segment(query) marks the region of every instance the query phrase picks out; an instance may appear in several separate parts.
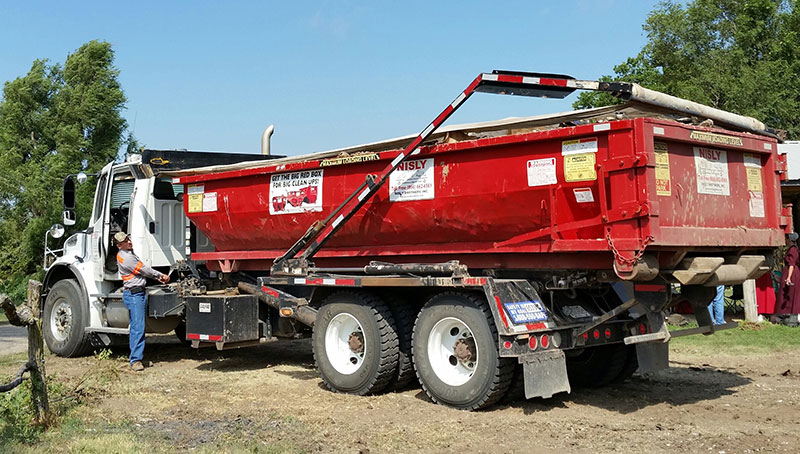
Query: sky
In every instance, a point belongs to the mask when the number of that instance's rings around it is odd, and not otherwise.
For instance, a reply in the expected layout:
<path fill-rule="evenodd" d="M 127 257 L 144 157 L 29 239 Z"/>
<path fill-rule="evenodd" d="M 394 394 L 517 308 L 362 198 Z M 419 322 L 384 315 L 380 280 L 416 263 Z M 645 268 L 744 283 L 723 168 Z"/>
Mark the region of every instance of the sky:
<path fill-rule="evenodd" d="M 271 153 L 291 156 L 361 144 L 421 132 L 479 73 L 499 69 L 564 74 L 589 81 L 612 72 L 613 66 L 638 53 L 647 40 L 641 26 L 657 2 L 648 0 L 480 1 L 346 1 L 193 1 L 81 2 L 0 0 L 0 83 L 25 75 L 36 58 L 60 64 L 86 41 L 99 40 L 111 43 L 116 55 L 115 64 L 127 101 L 123 114 L 138 141 L 149 148 L 260 153 L 261 133 L 270 124 L 275 124 Z M 478 93 L 471 98 L 446 124 L 464 123 L 571 110 L 575 94 L 562 101 Z"/>

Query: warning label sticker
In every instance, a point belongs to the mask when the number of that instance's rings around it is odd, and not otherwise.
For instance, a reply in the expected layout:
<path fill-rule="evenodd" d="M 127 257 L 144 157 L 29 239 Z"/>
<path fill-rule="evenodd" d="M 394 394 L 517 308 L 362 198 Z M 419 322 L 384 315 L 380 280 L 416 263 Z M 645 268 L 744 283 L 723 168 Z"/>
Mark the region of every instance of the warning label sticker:
<path fill-rule="evenodd" d="M 702 147 L 693 147 L 695 158 L 695 163 L 697 182 L 697 192 L 703 194 L 730 196 L 730 186 L 726 151 Z"/>
<path fill-rule="evenodd" d="M 587 203 L 594 202 L 593 192 L 592 192 L 591 188 L 574 188 L 573 191 L 575 198 L 578 203 Z"/>
<path fill-rule="evenodd" d="M 765 217 L 765 212 L 763 192 L 757 192 L 749 191 L 749 209 L 751 217 L 756 217 L 761 218 Z"/>
<path fill-rule="evenodd" d="M 760 158 L 756 155 L 746 153 L 743 155 L 744 159 L 744 164 L 746 172 L 748 188 L 749 191 L 761 192 L 763 191 L 762 184 L 762 179 L 761 162 Z"/>
<path fill-rule="evenodd" d="M 188 203 L 188 212 L 190 213 L 203 212 L 203 200 L 204 184 L 190 184 L 187 189 Z"/>
<path fill-rule="evenodd" d="M 555 158 L 546 158 L 546 159 L 527 160 L 527 170 L 528 186 L 530 187 L 551 185 L 557 183 L 556 170 L 556 162 Z"/>
<path fill-rule="evenodd" d="M 284 214 L 322 211 L 322 199 L 323 169 L 277 174 L 271 176 L 269 212 L 274 215 Z"/>
<path fill-rule="evenodd" d="M 400 164 L 389 176 L 389 183 L 390 201 L 394 202 L 399 201 L 424 200 L 433 199 L 435 195 L 434 178 L 434 169 L 433 158 L 419 160 L 407 161 Z"/>
<path fill-rule="evenodd" d="M 570 154 L 564 156 L 564 177 L 566 182 L 589 181 L 597 180 L 597 176 L 595 166 L 596 162 L 595 153 L 583 153 L 581 154 Z"/>
<path fill-rule="evenodd" d="M 656 167 L 655 169 L 656 185 L 656 191 L 659 196 L 671 196 L 671 182 L 668 147 L 666 143 L 655 142 L 654 147 Z"/>
<path fill-rule="evenodd" d="M 215 192 L 203 193 L 202 208 L 203 212 L 212 212 L 217 211 L 217 193 Z"/>
<path fill-rule="evenodd" d="M 562 155 L 589 153 L 594 153 L 598 151 L 598 139 L 595 137 L 591 138 L 581 139 L 576 140 L 564 141 L 562 143 Z"/>

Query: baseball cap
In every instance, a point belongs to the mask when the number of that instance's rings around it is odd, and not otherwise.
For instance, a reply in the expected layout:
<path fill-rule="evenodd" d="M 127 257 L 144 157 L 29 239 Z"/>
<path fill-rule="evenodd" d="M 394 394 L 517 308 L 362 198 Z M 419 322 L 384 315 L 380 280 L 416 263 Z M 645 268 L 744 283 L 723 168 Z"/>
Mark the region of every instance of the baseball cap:
<path fill-rule="evenodd" d="M 129 236 L 127 233 L 120 231 L 115 234 L 113 238 L 114 238 L 116 244 L 118 244 L 125 241 L 125 240 L 129 238 Z"/>

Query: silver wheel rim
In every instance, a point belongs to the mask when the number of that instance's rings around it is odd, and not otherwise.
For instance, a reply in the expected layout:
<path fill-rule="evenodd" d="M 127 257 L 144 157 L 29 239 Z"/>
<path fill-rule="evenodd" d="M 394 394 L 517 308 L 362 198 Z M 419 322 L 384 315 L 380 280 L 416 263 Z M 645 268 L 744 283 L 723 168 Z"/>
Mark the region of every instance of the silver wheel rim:
<path fill-rule="evenodd" d="M 325 337 L 325 352 L 328 360 L 337 372 L 346 375 L 350 375 L 356 372 L 364 362 L 364 358 L 368 347 L 363 332 L 363 328 L 355 317 L 347 313 L 342 313 L 335 316 L 326 328 Z"/>
<path fill-rule="evenodd" d="M 64 299 L 58 299 L 54 305 L 50 315 L 50 331 L 54 338 L 59 342 L 63 342 L 68 339 L 71 329 L 73 316 L 72 315 L 71 305 Z"/>
<path fill-rule="evenodd" d="M 478 364 L 479 359 L 473 333 L 463 321 L 454 317 L 447 317 L 436 323 L 432 329 L 428 338 L 427 347 L 428 357 L 433 371 L 441 381 L 450 386 L 459 386 L 469 381 L 474 374 Z M 468 358 L 464 354 L 464 348 L 471 345 L 472 353 Z"/>

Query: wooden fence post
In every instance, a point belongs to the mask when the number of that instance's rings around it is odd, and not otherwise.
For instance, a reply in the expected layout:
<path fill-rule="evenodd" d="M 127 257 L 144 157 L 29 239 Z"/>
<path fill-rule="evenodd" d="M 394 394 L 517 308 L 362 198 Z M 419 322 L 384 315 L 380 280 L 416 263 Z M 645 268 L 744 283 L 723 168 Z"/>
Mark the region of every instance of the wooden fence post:
<path fill-rule="evenodd" d="M 756 288 L 754 279 L 749 279 L 743 282 L 744 309 L 745 311 L 745 322 L 758 322 L 758 310 L 756 296 Z"/>
<path fill-rule="evenodd" d="M 39 281 L 30 280 L 28 284 L 27 301 L 17 308 L 5 295 L 0 295 L 0 304 L 5 312 L 11 324 L 17 326 L 27 326 L 28 332 L 28 361 L 16 378 L 10 385 L 2 386 L 3 390 L 9 390 L 21 383 L 24 372 L 29 370 L 31 379 L 31 385 L 32 401 L 35 423 L 41 425 L 48 426 L 52 421 L 47 391 L 44 354 L 44 345 L 41 328 L 42 322 L 40 315 L 40 302 L 42 285 Z"/>

